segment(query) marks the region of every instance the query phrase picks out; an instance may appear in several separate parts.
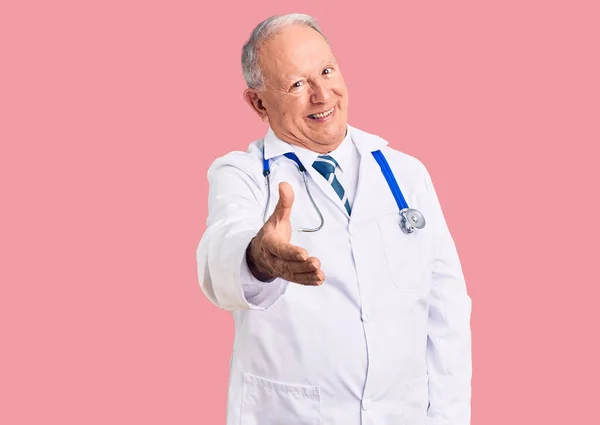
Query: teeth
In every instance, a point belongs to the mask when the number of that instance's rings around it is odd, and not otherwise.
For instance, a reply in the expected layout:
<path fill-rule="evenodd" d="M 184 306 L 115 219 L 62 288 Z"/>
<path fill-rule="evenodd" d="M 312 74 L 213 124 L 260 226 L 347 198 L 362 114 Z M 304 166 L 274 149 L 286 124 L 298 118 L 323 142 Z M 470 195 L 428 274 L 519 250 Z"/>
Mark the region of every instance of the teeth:
<path fill-rule="evenodd" d="M 312 117 L 319 118 L 323 118 L 329 115 L 333 112 L 335 108 L 333 108 L 328 111 L 321 113 L 309 115 Z"/>

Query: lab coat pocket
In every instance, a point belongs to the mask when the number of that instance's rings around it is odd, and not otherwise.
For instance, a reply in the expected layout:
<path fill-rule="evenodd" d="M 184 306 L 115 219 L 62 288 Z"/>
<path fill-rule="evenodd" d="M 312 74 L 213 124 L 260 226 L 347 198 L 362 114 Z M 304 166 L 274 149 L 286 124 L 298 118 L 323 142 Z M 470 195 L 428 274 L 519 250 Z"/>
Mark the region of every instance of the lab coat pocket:
<path fill-rule="evenodd" d="M 245 373 L 244 377 L 241 419 L 241 425 L 320 425 L 320 394 L 319 387 L 313 386 L 276 382 L 254 375 Z"/>
<path fill-rule="evenodd" d="M 399 289 L 418 289 L 426 287 L 430 281 L 433 257 L 433 239 L 428 228 L 418 229 L 410 234 L 404 233 L 400 226 L 400 217 L 398 213 L 384 215 L 378 219 L 378 225 L 380 230 L 382 242 L 387 262 L 390 278 Z"/>
<path fill-rule="evenodd" d="M 406 424 L 415 425 L 425 424 L 429 402 L 429 394 L 428 375 L 423 375 L 406 383 L 406 396 L 402 404 Z"/>

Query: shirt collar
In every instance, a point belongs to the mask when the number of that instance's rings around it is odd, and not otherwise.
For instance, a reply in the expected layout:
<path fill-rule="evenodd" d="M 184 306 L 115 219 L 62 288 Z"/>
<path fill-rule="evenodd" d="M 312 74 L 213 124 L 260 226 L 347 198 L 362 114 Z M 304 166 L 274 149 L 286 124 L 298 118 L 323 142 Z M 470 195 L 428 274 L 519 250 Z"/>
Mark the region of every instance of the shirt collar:
<path fill-rule="evenodd" d="M 275 134 L 269 125 L 268 131 L 264 137 L 264 159 L 271 159 L 289 152 L 293 152 L 292 146 L 278 138 Z"/>
<path fill-rule="evenodd" d="M 354 148 L 352 139 L 350 135 L 350 128 L 348 128 L 346 135 L 344 139 L 340 145 L 333 151 L 328 154 L 332 156 L 337 162 L 340 169 L 344 172 L 348 170 L 350 166 L 352 158 L 352 153 Z"/>

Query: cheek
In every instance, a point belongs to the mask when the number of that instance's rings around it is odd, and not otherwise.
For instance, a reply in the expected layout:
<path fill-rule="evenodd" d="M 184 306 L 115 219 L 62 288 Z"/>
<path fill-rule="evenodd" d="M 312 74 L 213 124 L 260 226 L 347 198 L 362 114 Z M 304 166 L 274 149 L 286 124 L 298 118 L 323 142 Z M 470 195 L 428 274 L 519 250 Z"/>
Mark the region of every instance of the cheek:
<path fill-rule="evenodd" d="M 278 111 L 282 119 L 289 119 L 294 116 L 294 112 L 298 106 L 294 104 L 294 102 L 288 99 L 282 102 L 278 105 Z"/>
<path fill-rule="evenodd" d="M 346 96 L 347 94 L 347 88 L 344 81 L 342 79 L 337 86 L 337 90 L 340 94 L 340 96 Z"/>
<path fill-rule="evenodd" d="M 293 106 L 286 110 L 287 114 L 287 116 L 291 118 L 289 119 L 299 120 L 303 120 L 307 110 L 310 109 L 307 105 L 306 107 L 304 102 L 298 102 L 293 105 Z"/>
<path fill-rule="evenodd" d="M 333 89 L 333 91 L 336 96 L 342 100 L 341 103 L 345 103 L 347 96 L 347 92 L 345 86 L 338 86 Z"/>

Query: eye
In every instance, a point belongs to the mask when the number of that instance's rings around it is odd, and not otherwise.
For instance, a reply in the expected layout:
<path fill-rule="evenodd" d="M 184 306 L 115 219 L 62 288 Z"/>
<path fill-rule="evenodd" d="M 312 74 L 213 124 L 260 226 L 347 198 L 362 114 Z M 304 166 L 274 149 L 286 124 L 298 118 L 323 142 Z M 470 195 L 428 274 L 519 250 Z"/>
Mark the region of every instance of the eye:
<path fill-rule="evenodd" d="M 298 88 L 301 87 L 302 83 L 302 81 L 296 81 L 298 82 L 294 83 L 292 87 L 294 88 Z"/>
<path fill-rule="evenodd" d="M 323 70 L 323 74 L 326 75 L 330 74 L 333 70 L 331 67 L 328 67 Z"/>

